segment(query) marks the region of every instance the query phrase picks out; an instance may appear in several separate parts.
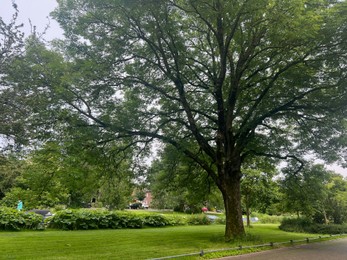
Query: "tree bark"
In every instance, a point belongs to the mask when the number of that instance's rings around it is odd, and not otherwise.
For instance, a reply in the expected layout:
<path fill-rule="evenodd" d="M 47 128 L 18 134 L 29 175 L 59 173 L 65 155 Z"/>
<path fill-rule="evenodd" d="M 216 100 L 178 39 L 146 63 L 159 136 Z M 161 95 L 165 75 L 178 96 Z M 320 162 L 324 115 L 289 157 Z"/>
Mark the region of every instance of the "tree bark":
<path fill-rule="evenodd" d="M 229 172 L 229 174 L 224 174 L 224 180 L 220 188 L 223 196 L 225 209 L 226 218 L 225 235 L 225 240 L 228 241 L 238 237 L 242 237 L 245 233 L 244 225 L 242 218 L 241 197 L 240 184 L 241 175 L 239 171 L 237 172 Z"/>

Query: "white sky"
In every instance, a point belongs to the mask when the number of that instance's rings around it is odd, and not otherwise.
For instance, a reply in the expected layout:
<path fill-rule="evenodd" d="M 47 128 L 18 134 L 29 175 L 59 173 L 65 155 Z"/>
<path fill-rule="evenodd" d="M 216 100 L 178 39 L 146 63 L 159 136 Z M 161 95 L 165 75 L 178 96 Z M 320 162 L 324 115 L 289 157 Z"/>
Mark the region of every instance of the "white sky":
<path fill-rule="evenodd" d="M 36 31 L 41 34 L 49 23 L 49 26 L 43 38 L 49 41 L 55 38 L 62 38 L 63 32 L 59 25 L 56 21 L 49 17 L 49 13 L 54 10 L 55 7 L 57 7 L 57 2 L 54 0 L 14 0 L 18 7 L 19 11 L 18 23 L 24 23 L 23 30 L 26 36 L 30 34 L 31 30 L 29 19 L 30 19 L 32 26 L 36 26 Z M 8 22 L 11 18 L 14 12 L 12 5 L 12 0 L 0 0 L 0 15 L 4 21 Z M 333 165 L 335 166 L 327 166 L 328 169 L 333 170 L 347 177 L 347 169 L 339 166 Z"/>
<path fill-rule="evenodd" d="M 36 26 L 36 31 L 41 34 L 49 23 L 49 26 L 46 32 L 46 35 L 44 35 L 44 39 L 49 40 L 62 37 L 63 32 L 56 21 L 49 17 L 49 13 L 57 6 L 57 2 L 54 0 L 14 0 L 18 7 L 19 13 L 18 22 L 24 24 L 23 30 L 26 36 L 30 35 L 31 29 L 29 19 L 30 19 L 32 26 Z M 9 22 L 14 12 L 12 5 L 12 0 L 0 0 L 0 15 L 4 21 Z"/>

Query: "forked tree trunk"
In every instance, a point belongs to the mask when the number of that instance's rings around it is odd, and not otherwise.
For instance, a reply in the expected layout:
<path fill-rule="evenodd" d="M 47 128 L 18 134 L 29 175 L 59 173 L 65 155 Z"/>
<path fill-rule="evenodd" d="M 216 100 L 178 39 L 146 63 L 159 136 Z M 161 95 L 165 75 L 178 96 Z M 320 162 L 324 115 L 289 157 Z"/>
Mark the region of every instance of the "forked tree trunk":
<path fill-rule="evenodd" d="M 223 183 L 220 187 L 223 196 L 225 209 L 226 219 L 225 236 L 225 240 L 229 241 L 235 238 L 243 236 L 245 233 L 242 217 L 241 201 L 240 182 L 240 174 L 234 174 L 232 175 L 226 175 L 224 179 Z"/>

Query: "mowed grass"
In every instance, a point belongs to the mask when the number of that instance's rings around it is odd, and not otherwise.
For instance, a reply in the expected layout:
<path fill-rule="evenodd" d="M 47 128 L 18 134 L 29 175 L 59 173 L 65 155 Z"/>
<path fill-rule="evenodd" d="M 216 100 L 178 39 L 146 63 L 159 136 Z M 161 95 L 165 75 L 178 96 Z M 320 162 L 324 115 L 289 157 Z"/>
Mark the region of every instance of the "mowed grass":
<path fill-rule="evenodd" d="M 279 242 L 293 240 L 303 239 L 307 237 L 317 237 L 317 235 L 284 232 L 278 229 L 278 225 L 272 224 L 259 224 L 247 230 L 248 237 L 242 241 L 234 241 L 230 243 L 225 243 L 223 239 L 224 229 L 224 225 L 194 226 L 187 226 L 156 228 L 109 230 L 67 231 L 55 231 L 51 230 L 41 231 L 0 232 L 0 259 L 146 259 L 190 253 L 195 253 L 201 250 L 208 250 L 235 247 L 241 245 L 247 245 L 260 244 L 268 242 Z"/>

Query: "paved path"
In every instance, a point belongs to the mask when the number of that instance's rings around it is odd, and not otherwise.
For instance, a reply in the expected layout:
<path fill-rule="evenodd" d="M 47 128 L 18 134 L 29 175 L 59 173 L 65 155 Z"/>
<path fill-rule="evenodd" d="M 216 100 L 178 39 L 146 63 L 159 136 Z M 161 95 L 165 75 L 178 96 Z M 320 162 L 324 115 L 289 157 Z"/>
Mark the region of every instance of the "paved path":
<path fill-rule="evenodd" d="M 347 238 L 343 238 L 341 239 L 334 240 L 323 242 L 318 242 L 302 245 L 277 249 L 244 255 L 220 258 L 220 260 L 245 260 L 249 259 L 256 260 L 312 260 L 347 260 Z"/>

